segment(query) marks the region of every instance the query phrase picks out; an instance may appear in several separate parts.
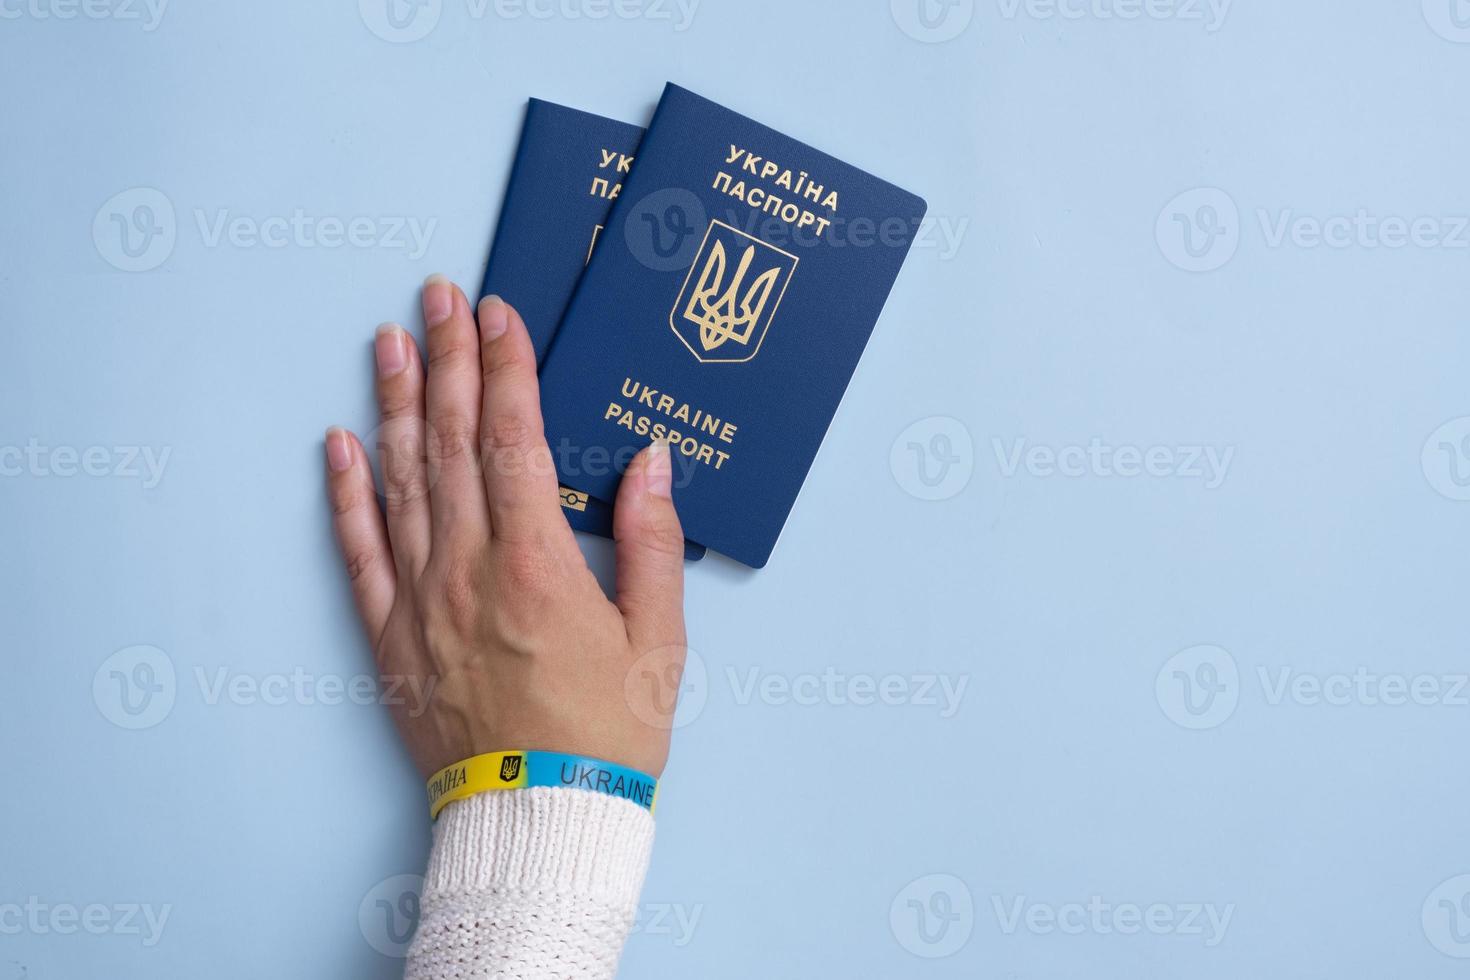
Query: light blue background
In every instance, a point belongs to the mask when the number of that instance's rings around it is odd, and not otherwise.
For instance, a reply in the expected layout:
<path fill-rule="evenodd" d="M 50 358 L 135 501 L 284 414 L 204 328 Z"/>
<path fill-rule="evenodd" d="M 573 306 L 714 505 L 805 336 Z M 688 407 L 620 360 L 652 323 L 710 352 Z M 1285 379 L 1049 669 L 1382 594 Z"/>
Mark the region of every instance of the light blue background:
<path fill-rule="evenodd" d="M 0 592 L 5 598 L 0 905 L 171 907 L 156 946 L 133 934 L 0 933 L 0 977 L 394 977 L 402 965 L 369 945 L 378 883 L 422 870 L 428 841 L 420 787 L 380 707 L 208 697 L 196 675 L 350 677 L 371 670 L 331 541 L 321 486 L 321 430 L 331 422 L 372 429 L 369 337 L 381 319 L 415 320 L 417 283 L 435 270 L 477 284 L 528 95 L 639 122 L 670 78 L 924 195 L 938 224 L 910 258 L 769 569 L 752 574 L 716 556 L 688 571 L 688 624 L 706 679 L 693 678 L 663 797 L 657 851 L 624 977 L 1454 977 L 1470 969 L 1470 906 L 1450 917 L 1470 869 L 1464 677 L 1470 453 L 1465 214 L 1470 39 L 1439 0 L 1234 2 L 1221 22 L 1164 4 L 1132 20 L 995 1 L 931 7 L 935 31 L 916 28 L 912 4 L 702 0 L 684 31 L 671 1 L 632 19 L 511 16 L 456 0 L 424 8 L 425 38 L 395 44 L 372 32 L 373 2 L 172 2 L 154 28 L 115 16 L 57 19 L 67 0 L 3 0 L 0 4 L 0 453 Z M 199 221 L 293 215 L 435 222 L 428 249 L 211 244 Z M 1222 942 L 1178 928 L 1162 936 L 1007 924 L 1016 900 L 1060 912 L 1090 900 L 1232 910 Z M 157 725 L 133 732 L 108 720 L 104 660 L 133 645 L 155 646 L 176 670 L 176 704 Z M 749 677 L 790 684 L 832 669 L 847 681 L 919 688 L 926 674 L 968 685 L 958 709 L 744 696 Z M 1076 477 L 1006 460 L 1016 443 L 1060 453 L 1096 440 L 1111 447 L 1170 447 L 1169 475 L 1121 476 L 1088 463 Z M 1280 222 L 1359 214 L 1432 220 L 1421 244 L 1389 249 L 1354 230 L 1341 248 L 1273 236 Z M 173 208 L 176 240 L 154 269 L 127 273 L 111 215 L 133 216 L 138 188 L 156 188 Z M 1431 704 L 1384 705 L 1354 690 L 1338 705 L 1275 690 L 1282 675 L 1324 681 L 1359 670 L 1438 685 Z M 13 469 L 29 444 L 104 450 L 109 473 L 129 446 L 170 452 L 162 479 L 68 475 L 64 457 Z M 1190 446 L 1234 452 L 1218 487 L 1180 471 Z M 1202 643 L 1220 689 L 1185 691 Z"/>

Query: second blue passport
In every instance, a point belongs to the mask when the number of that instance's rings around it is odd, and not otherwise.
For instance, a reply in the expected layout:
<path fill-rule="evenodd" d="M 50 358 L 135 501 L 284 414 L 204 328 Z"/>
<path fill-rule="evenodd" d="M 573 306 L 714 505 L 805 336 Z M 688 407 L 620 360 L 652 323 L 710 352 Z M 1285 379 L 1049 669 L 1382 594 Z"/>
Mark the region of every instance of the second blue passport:
<path fill-rule="evenodd" d="M 644 131 L 639 127 L 532 98 L 529 103 L 480 296 L 497 294 L 516 308 L 527 325 L 540 363 L 562 318 L 584 268 L 601 235 L 608 212 L 630 168 Z M 562 509 L 573 529 L 612 537 L 612 505 L 571 487 L 561 487 Z M 686 544 L 686 559 L 699 561 L 707 549 L 691 542 Z M 557 393 L 543 388 L 543 400 L 556 398 Z"/>

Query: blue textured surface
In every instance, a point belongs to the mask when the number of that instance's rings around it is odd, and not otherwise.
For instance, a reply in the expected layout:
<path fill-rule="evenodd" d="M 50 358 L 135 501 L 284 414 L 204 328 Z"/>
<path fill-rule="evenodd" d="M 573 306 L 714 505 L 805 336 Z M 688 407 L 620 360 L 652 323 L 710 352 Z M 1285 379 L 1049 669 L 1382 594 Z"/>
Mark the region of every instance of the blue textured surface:
<path fill-rule="evenodd" d="M 417 282 L 434 270 L 477 284 L 528 95 L 627 120 L 645 119 L 668 78 L 925 194 L 933 224 L 915 248 L 816 463 L 770 567 L 754 574 L 714 555 L 689 571 L 689 630 L 698 654 L 660 802 L 659 843 L 625 977 L 1461 977 L 1470 948 L 1465 601 L 1470 474 L 1463 97 L 1470 69 L 1470 27 L 1451 3 L 1018 3 L 840 3 L 704 0 L 685 24 L 676 3 L 431 0 L 391 21 L 378 3 L 173 3 L 150 31 L 147 7 L 0 1 L 0 332 L 0 582 L 5 626 L 0 825 L 0 977 L 394 977 L 409 887 L 427 852 L 421 790 L 379 706 L 352 703 L 350 679 L 370 670 L 326 526 L 319 439 L 330 422 L 372 429 L 370 333 L 383 318 L 415 322 Z M 127 906 L 169 911 L 161 936 Z"/>

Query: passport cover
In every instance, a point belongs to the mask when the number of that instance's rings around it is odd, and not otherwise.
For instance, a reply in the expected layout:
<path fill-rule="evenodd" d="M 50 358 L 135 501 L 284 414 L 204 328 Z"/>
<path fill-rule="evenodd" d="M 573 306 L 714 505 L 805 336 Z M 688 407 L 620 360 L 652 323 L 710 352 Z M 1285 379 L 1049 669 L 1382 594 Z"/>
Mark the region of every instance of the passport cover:
<path fill-rule="evenodd" d="M 544 356 L 600 233 L 644 131 L 636 126 L 536 99 L 530 100 L 497 227 L 480 295 L 498 294 L 520 312 L 531 336 L 539 364 Z M 563 511 L 574 529 L 612 538 L 612 505 L 564 486 L 561 490 Z M 700 560 L 706 548 L 691 543 L 686 544 L 686 560 Z M 543 398 L 556 396 L 543 390 Z"/>
<path fill-rule="evenodd" d="M 668 438 L 673 446 L 675 498 L 687 537 L 755 568 L 766 564 L 927 209 L 920 198 L 676 85 L 668 84 L 582 279 L 551 345 L 542 373 L 546 430 L 563 483 L 596 498 L 611 499 L 632 454 L 653 439 Z M 610 457 L 613 467 L 591 465 Z"/>

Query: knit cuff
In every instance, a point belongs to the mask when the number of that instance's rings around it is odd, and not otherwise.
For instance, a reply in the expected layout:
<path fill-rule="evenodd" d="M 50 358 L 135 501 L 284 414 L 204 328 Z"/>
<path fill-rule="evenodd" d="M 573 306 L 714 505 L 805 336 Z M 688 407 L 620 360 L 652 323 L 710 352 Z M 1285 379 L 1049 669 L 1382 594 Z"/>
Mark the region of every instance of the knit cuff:
<path fill-rule="evenodd" d="M 483 793 L 448 805 L 435 824 L 433 849 L 424 882 L 418 933 L 410 950 L 407 980 L 447 980 L 451 978 L 612 978 L 623 943 L 632 926 L 654 836 L 654 820 L 646 810 L 627 801 L 581 790 L 540 788 Z"/>

